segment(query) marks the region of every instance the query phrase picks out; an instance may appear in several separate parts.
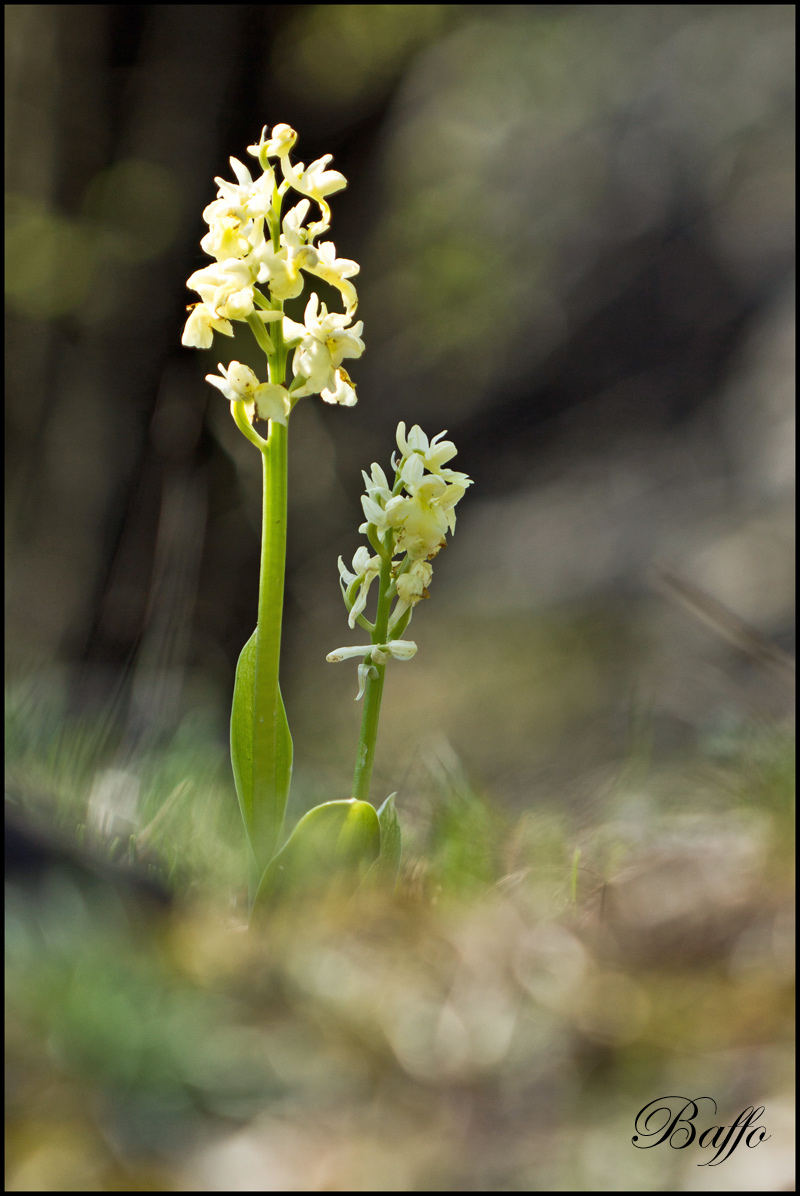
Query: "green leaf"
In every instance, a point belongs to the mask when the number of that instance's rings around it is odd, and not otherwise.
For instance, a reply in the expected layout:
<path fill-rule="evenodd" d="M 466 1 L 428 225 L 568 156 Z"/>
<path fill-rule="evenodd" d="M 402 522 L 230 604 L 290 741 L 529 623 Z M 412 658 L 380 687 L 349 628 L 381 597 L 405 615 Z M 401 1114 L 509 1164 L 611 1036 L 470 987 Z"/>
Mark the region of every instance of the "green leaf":
<path fill-rule="evenodd" d="M 397 793 L 393 793 L 386 799 L 377 812 L 381 833 L 381 851 L 376 866 L 381 878 L 393 887 L 396 883 L 399 871 L 402 848 L 402 837 L 400 824 L 394 801 Z"/>
<path fill-rule="evenodd" d="M 362 882 L 361 889 L 367 893 L 381 888 L 393 892 L 397 883 L 402 847 L 401 829 L 394 802 L 397 793 L 393 793 L 385 801 L 377 812 L 381 833 L 381 851 Z"/>
<path fill-rule="evenodd" d="M 261 910 L 271 901 L 290 892 L 323 893 L 338 888 L 345 892 L 355 891 L 361 877 L 380 855 L 381 830 L 376 811 L 369 803 L 349 799 L 324 803 L 310 810 L 299 822 L 284 846 L 264 871 L 254 904 L 254 912 Z"/>
<path fill-rule="evenodd" d="M 253 698 L 255 671 L 256 632 L 254 632 L 242 649 L 237 665 L 231 714 L 230 738 L 232 770 L 241 813 L 251 843 L 254 822 L 253 805 Z"/>
<path fill-rule="evenodd" d="M 279 687 L 278 692 L 275 765 L 273 785 L 269 792 L 271 819 L 269 823 L 267 841 L 269 845 L 268 859 L 272 858 L 281 835 L 292 776 L 293 758 L 293 745 L 281 692 Z"/>
<path fill-rule="evenodd" d="M 272 729 L 263 724 L 255 724 L 254 699 L 256 653 L 256 631 L 243 647 L 237 666 L 231 716 L 231 758 L 236 790 L 248 838 L 260 875 L 271 859 L 280 835 L 291 781 L 293 747 L 283 702 L 279 691 L 273 767 L 262 777 L 254 777 L 253 752 L 254 733 L 271 737 Z"/>

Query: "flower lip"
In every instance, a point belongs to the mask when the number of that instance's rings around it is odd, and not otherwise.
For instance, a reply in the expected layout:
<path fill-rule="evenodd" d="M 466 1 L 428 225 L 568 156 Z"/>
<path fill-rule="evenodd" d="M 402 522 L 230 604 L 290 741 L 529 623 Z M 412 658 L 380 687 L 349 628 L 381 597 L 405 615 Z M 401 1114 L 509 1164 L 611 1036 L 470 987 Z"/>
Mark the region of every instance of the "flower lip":
<path fill-rule="evenodd" d="M 213 330 L 228 336 L 234 335 L 231 323 L 226 319 L 215 316 L 212 310 L 203 302 L 190 305 L 189 314 L 182 336 L 182 344 L 188 347 L 210 348 L 213 342 Z"/>
<path fill-rule="evenodd" d="M 411 659 L 417 651 L 417 645 L 412 641 L 398 639 L 377 645 L 372 644 L 338 648 L 325 657 L 328 662 L 335 663 L 360 656 L 365 658 L 370 657 L 373 663 L 381 664 L 385 663 L 390 659 L 395 659 L 403 661 Z"/>

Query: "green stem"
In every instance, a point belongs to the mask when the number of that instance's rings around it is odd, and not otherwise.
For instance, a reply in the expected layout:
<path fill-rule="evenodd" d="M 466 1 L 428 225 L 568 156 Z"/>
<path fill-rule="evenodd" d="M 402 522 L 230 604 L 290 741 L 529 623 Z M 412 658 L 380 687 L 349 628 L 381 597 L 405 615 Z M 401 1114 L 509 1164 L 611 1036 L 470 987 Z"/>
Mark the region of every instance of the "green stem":
<path fill-rule="evenodd" d="M 375 675 L 368 678 L 365 689 L 363 714 L 352 789 L 352 797 L 357 800 L 368 801 L 376 748 L 378 729 L 386 665 L 372 665 Z M 382 559 L 379 581 L 379 595 L 375 626 L 372 635 L 372 643 L 377 644 L 386 643 L 388 636 L 388 624 L 391 601 L 390 596 L 393 534 L 390 530 L 385 546 L 386 555 Z"/>
<path fill-rule="evenodd" d="M 261 780 L 268 805 L 274 800 L 276 784 L 273 776 L 277 754 L 279 691 L 279 672 L 285 569 L 287 514 L 287 428 L 273 422 L 263 453 L 263 506 L 261 556 L 255 662 L 254 699 L 254 719 L 259 720 L 253 735 L 253 775 Z M 274 850 L 280 830 L 272 810 L 264 810 L 265 839 L 264 855 L 267 860 Z"/>
<path fill-rule="evenodd" d="M 352 796 L 355 800 L 368 801 L 376 744 L 386 665 L 375 665 L 376 677 L 367 680 L 365 691 L 363 716 L 353 783 Z"/>
<path fill-rule="evenodd" d="M 282 319 L 270 323 L 271 338 L 274 348 L 274 355 L 268 357 L 269 371 L 269 381 L 276 384 L 283 385 L 285 380 L 286 363 L 288 352 L 283 333 Z M 282 302 L 279 309 L 283 310 Z"/>
<path fill-rule="evenodd" d="M 277 772 L 278 764 L 279 709 L 280 705 L 279 672 L 285 574 L 287 519 L 288 428 L 270 420 L 268 437 L 265 441 L 252 428 L 250 437 L 260 448 L 263 461 L 263 500 L 261 554 L 256 638 L 253 707 L 253 776 L 262 807 L 256 814 L 256 823 L 260 830 L 258 834 L 257 863 L 262 872 L 274 852 L 281 832 L 284 810 L 279 807 L 282 800 Z M 282 385 L 285 369 L 285 351 L 280 321 L 274 327 L 273 343 L 274 353 L 269 358 L 269 380 Z"/>
<path fill-rule="evenodd" d="M 235 422 L 245 437 L 258 447 L 260 451 L 265 452 L 267 447 L 267 443 L 255 430 L 251 424 L 247 415 L 244 402 L 233 402 L 231 405 L 232 414 Z"/>

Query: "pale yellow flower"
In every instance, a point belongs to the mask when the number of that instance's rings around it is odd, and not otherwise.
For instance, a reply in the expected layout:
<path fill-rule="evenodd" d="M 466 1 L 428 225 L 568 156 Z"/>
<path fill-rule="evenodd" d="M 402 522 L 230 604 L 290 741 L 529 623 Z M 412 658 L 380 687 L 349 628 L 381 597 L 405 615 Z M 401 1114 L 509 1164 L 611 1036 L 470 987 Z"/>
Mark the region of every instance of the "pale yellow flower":
<path fill-rule="evenodd" d="M 181 340 L 182 344 L 188 347 L 195 347 L 203 349 L 211 347 L 213 340 L 213 330 L 228 336 L 233 336 L 233 329 L 231 324 L 227 319 L 218 317 L 203 302 L 189 306 L 190 315 L 187 320 Z"/>
<path fill-rule="evenodd" d="M 379 498 L 385 502 L 390 498 L 392 492 L 385 473 L 379 464 L 373 462 L 370 475 L 362 470 L 362 476 L 364 480 L 367 495 L 372 499 Z"/>
<path fill-rule="evenodd" d="M 337 649 L 326 656 L 326 660 L 333 663 L 360 656 L 364 658 L 358 669 L 359 681 L 359 690 L 356 698 L 357 702 L 362 697 L 372 666 L 385 664 L 392 659 L 403 661 L 411 659 L 418 649 L 415 642 L 397 639 L 378 645 L 362 645 Z"/>
<path fill-rule="evenodd" d="M 304 316 L 304 335 L 296 349 L 293 361 L 294 376 L 302 376 L 307 381 L 292 392 L 295 399 L 319 392 L 329 402 L 340 402 L 351 406 L 355 400 L 355 392 L 345 371 L 340 369 L 343 359 L 360 357 L 365 347 L 359 336 L 364 327 L 361 320 L 351 328 L 349 314 L 328 313 L 325 303 L 320 306 L 316 292 L 309 299 Z M 285 320 L 291 337 L 298 325 Z"/>
<path fill-rule="evenodd" d="M 257 282 L 267 285 L 273 298 L 283 301 L 296 297 L 302 293 L 304 284 L 297 255 L 293 254 L 285 248 L 275 251 L 270 240 L 265 237 L 252 254 L 252 262 L 258 265 Z"/>
<path fill-rule="evenodd" d="M 347 602 L 347 592 L 354 583 L 359 582 L 359 589 L 349 613 L 349 627 L 354 628 L 357 617 L 362 613 L 365 608 L 370 587 L 380 573 L 381 561 L 377 555 L 371 556 L 366 546 L 361 546 L 356 552 L 353 559 L 353 573 L 346 569 L 341 555 L 338 559 L 338 565 L 343 592 Z"/>
<path fill-rule="evenodd" d="M 202 238 L 200 244 L 203 251 L 220 262 L 231 258 L 242 259 L 251 251 L 251 245 L 247 235 L 251 228 L 251 221 L 243 224 L 239 217 L 229 214 L 224 214 L 210 222 L 209 232 Z"/>
<path fill-rule="evenodd" d="M 418 425 L 414 425 L 406 437 L 405 422 L 398 423 L 396 437 L 402 460 L 414 454 L 418 456 L 429 471 L 443 477 L 446 481 L 466 486 L 470 485 L 471 481 L 466 474 L 453 470 L 443 468 L 444 464 L 455 456 L 457 452 L 454 442 L 441 440 L 447 433 L 443 431 L 429 441 L 427 436 Z"/>
<path fill-rule="evenodd" d="M 431 564 L 425 560 L 414 560 L 408 569 L 404 572 L 399 574 L 396 579 L 396 589 L 399 600 L 405 608 L 416 604 L 427 595 L 427 588 L 431 581 L 433 569 Z"/>
<path fill-rule="evenodd" d="M 271 419 L 285 426 L 291 407 L 288 392 L 285 387 L 270 383 L 260 383 L 257 377 L 250 367 L 233 360 L 227 368 L 220 363 L 218 367 L 221 376 L 207 375 L 206 380 L 219 389 L 230 402 L 243 402 L 251 421 L 254 414 L 260 419 Z"/>
<path fill-rule="evenodd" d="M 344 367 L 339 367 L 334 371 L 335 385 L 331 388 L 323 388 L 320 392 L 320 396 L 325 402 L 350 407 L 356 405 L 357 397 L 355 386 Z"/>
<path fill-rule="evenodd" d="M 407 496 L 399 495 L 389 500 L 383 513 L 386 524 L 395 529 L 395 544 L 398 552 L 407 552 L 413 558 L 424 558 L 436 555 L 445 542 L 446 531 L 455 531 L 455 505 L 465 493 L 464 486 L 446 483 L 442 478 L 435 475 L 428 475 L 422 480 L 405 482 L 410 492 Z"/>
<path fill-rule="evenodd" d="M 288 154 L 281 156 L 281 167 L 286 181 L 298 192 L 309 197 L 319 204 L 325 224 L 330 224 L 330 209 L 324 197 L 343 189 L 347 184 L 346 178 L 338 171 L 324 169 L 334 156 L 329 154 L 315 161 L 306 169 L 302 162 L 295 166 L 290 163 Z"/>
<path fill-rule="evenodd" d="M 341 292 L 348 314 L 352 315 L 358 304 L 357 292 L 354 285 L 347 280 L 358 273 L 360 268 L 356 262 L 349 259 L 337 258 L 334 242 L 324 242 L 315 248 L 310 246 L 305 249 L 302 268 L 308 272 L 317 276 L 335 287 Z"/>
<path fill-rule="evenodd" d="M 273 127 L 272 136 L 267 138 L 267 126 L 264 126 L 258 143 L 247 147 L 247 152 L 253 156 L 257 157 L 263 169 L 268 170 L 268 158 L 277 156 L 282 159 L 289 153 L 296 141 L 298 135 L 289 125 L 281 123 Z"/>
<path fill-rule="evenodd" d="M 204 302 L 216 318 L 234 319 L 245 319 L 252 313 L 254 301 L 253 288 L 254 279 L 251 267 L 247 262 L 234 259 L 227 260 L 194 272 L 187 281 L 187 286 L 199 293 Z"/>
<path fill-rule="evenodd" d="M 230 157 L 230 162 L 238 182 L 234 184 L 217 176 L 215 180 L 219 188 L 217 201 L 226 203 L 230 214 L 237 214 L 243 219 L 254 219 L 265 216 L 271 211 L 275 181 L 275 177 L 271 167 L 267 166 L 262 175 L 254 181 L 247 167 L 236 158 Z"/>

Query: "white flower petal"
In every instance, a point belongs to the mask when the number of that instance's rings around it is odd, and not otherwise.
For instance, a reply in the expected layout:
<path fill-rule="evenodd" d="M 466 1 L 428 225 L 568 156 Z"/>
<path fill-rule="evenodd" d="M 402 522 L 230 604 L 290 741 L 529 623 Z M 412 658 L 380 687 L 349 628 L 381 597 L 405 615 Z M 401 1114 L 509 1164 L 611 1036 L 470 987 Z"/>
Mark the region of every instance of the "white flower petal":
<path fill-rule="evenodd" d="M 335 650 L 326 656 L 326 661 L 334 663 L 347 659 L 360 656 L 364 657 L 372 652 L 373 644 L 350 647 L 343 647 Z"/>
<path fill-rule="evenodd" d="M 355 700 L 359 701 L 364 694 L 367 680 L 372 676 L 377 676 L 374 667 L 370 664 L 365 662 L 358 666 L 358 671 L 359 689 Z"/>
<path fill-rule="evenodd" d="M 381 646 L 382 650 L 387 652 L 395 659 L 403 661 L 411 659 L 417 653 L 417 645 L 412 641 L 402 640 L 398 639 Z"/>
<path fill-rule="evenodd" d="M 362 508 L 369 522 L 374 524 L 379 527 L 383 527 L 387 524 L 385 514 L 376 501 L 364 494 L 361 498 Z"/>
<path fill-rule="evenodd" d="M 255 407 L 259 419 L 270 419 L 285 426 L 291 406 L 287 389 L 279 384 L 265 383 L 258 386 L 254 392 Z"/>
<path fill-rule="evenodd" d="M 236 398 L 235 394 L 225 378 L 214 375 L 206 375 L 206 381 L 219 389 L 225 397 L 232 401 Z"/>
<path fill-rule="evenodd" d="M 422 479 L 424 472 L 424 463 L 422 457 L 415 452 L 406 460 L 401 469 L 401 476 L 406 487 L 413 487 L 418 486 Z"/>

